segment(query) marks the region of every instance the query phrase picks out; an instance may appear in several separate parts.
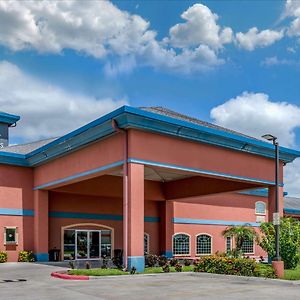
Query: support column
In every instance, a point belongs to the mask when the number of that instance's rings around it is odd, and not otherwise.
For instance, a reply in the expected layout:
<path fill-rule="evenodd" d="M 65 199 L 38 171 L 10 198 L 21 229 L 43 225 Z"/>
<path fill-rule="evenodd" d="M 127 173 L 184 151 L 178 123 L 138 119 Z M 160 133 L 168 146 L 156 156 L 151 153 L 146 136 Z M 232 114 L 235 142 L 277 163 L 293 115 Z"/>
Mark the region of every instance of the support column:
<path fill-rule="evenodd" d="M 34 252 L 36 261 L 48 261 L 49 259 L 48 253 L 49 233 L 48 222 L 49 224 L 49 215 L 48 217 L 49 212 L 48 205 L 49 207 L 48 200 L 48 191 L 36 190 L 34 193 Z"/>
<path fill-rule="evenodd" d="M 138 272 L 143 272 L 145 267 L 144 248 L 144 165 L 139 164 L 129 163 L 128 166 L 128 214 L 127 218 L 128 230 L 128 258 L 127 262 L 128 270 L 131 270 L 132 267 L 135 267 Z"/>
<path fill-rule="evenodd" d="M 174 202 L 172 201 L 166 201 L 162 203 L 161 202 L 160 213 L 161 218 L 160 227 L 160 248 L 161 254 L 167 257 L 167 258 L 171 258 L 173 257 L 172 246 L 172 237 L 174 233 L 174 226 L 173 222 L 174 214 Z"/>

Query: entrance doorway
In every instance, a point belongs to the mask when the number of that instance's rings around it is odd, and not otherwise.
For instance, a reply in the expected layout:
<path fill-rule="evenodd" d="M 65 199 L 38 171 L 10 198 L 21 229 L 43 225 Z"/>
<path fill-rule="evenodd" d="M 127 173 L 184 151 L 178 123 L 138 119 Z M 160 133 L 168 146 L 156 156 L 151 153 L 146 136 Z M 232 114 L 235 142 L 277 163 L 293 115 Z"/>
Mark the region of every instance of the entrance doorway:
<path fill-rule="evenodd" d="M 112 244 L 111 234 L 111 230 L 97 230 L 75 229 L 64 229 L 64 260 L 68 260 L 72 259 L 79 260 L 94 260 L 102 258 L 111 258 Z"/>

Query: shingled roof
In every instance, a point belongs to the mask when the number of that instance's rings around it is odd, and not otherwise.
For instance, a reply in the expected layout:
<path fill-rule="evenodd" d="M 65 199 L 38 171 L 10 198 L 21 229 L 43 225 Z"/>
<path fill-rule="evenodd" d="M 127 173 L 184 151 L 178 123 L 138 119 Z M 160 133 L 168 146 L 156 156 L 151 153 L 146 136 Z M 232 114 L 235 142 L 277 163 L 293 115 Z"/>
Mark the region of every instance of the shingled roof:
<path fill-rule="evenodd" d="M 207 127 L 223 131 L 242 136 L 256 140 L 260 140 L 256 138 L 251 136 L 249 136 L 244 134 L 224 127 L 208 122 L 192 117 L 174 111 L 163 107 L 139 107 L 140 109 L 154 113 L 180 120 Z"/>
<path fill-rule="evenodd" d="M 29 143 L 14 145 L 8 146 L 1 149 L 0 150 L 2 152 L 6 152 L 18 154 L 26 154 L 31 152 L 53 141 L 57 139 L 57 137 L 53 138 L 45 139 Z"/>
<path fill-rule="evenodd" d="M 287 209 L 293 209 L 300 210 L 300 198 L 292 197 L 284 197 L 284 208 Z"/>

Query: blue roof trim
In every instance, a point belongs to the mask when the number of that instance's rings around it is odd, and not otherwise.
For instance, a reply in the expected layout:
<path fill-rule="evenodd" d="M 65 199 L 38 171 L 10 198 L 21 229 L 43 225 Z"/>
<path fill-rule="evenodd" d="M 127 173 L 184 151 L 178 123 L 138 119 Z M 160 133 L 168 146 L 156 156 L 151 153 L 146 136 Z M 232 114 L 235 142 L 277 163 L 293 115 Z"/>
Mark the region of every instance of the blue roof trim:
<path fill-rule="evenodd" d="M 268 181 L 255 178 L 246 177 L 238 176 L 226 173 L 215 172 L 207 170 L 202 169 L 192 168 L 171 164 L 167 164 L 158 162 L 143 160 L 138 159 L 134 158 L 129 158 L 128 161 L 130 163 L 139 163 L 141 164 L 153 166 L 166 168 L 184 171 L 196 173 L 200 174 L 209 175 L 225 178 L 235 179 L 249 182 L 260 183 L 270 185 L 274 185 L 275 183 L 276 182 L 270 181 Z M 282 182 L 280 185 L 283 186 Z"/>
<path fill-rule="evenodd" d="M 20 116 L 10 114 L 2 112 L 0 112 L 0 123 L 4 123 L 9 125 L 13 125 L 15 123 L 20 120 Z"/>
<path fill-rule="evenodd" d="M 284 213 L 289 214 L 291 214 L 300 215 L 300 210 L 298 209 L 284 208 Z"/>
<path fill-rule="evenodd" d="M 13 153 L 3 152 L 5 151 L 0 151 L 0 164 L 6 164 L 20 166 L 28 167 L 29 165 L 29 164 L 26 160 L 26 159 L 25 155 Z"/>
<path fill-rule="evenodd" d="M 174 136 L 199 142 L 250 153 L 271 158 L 274 158 L 274 146 L 267 142 L 261 141 L 236 134 L 224 131 L 220 129 L 211 128 L 162 115 L 127 106 L 122 106 L 114 111 L 105 115 L 94 121 L 89 123 L 82 127 L 42 147 L 31 152 L 18 160 L 14 159 L 11 153 L 6 154 L 6 159 L 3 159 L 4 152 L 0 152 L 0 163 L 7 163 L 25 166 L 36 166 L 58 157 L 65 155 L 82 147 L 90 143 L 108 136 L 115 133 L 111 125 L 111 120 L 116 119 L 120 128 L 135 128 Z M 284 162 L 290 162 L 300 156 L 300 152 L 286 148 L 280 146 L 280 159 Z"/>
<path fill-rule="evenodd" d="M 0 208 L 0 215 L 15 216 L 34 216 L 34 211 L 32 210 L 15 209 L 5 208 Z"/>
<path fill-rule="evenodd" d="M 268 197 L 268 189 L 266 188 L 261 188 L 263 189 L 258 189 L 250 190 L 246 191 L 238 192 L 240 194 L 256 196 L 263 197 Z M 286 196 L 288 193 L 287 192 L 283 192 L 283 196 Z"/>
<path fill-rule="evenodd" d="M 33 191 L 34 190 L 37 190 L 46 188 L 55 185 L 63 183 L 86 176 L 94 174 L 105 170 L 123 165 L 123 161 L 119 161 L 107 165 L 101 166 L 101 167 L 90 170 L 84 172 L 78 173 L 74 175 L 62 178 L 61 179 L 50 182 L 34 187 Z"/>
<path fill-rule="evenodd" d="M 122 215 L 108 214 L 97 214 L 91 213 L 71 212 L 51 211 L 49 213 L 49 217 L 54 218 L 63 218 L 82 219 L 86 219 L 103 220 L 123 221 L 123 217 Z M 145 222 L 159 222 L 161 218 L 157 217 L 153 217 L 145 216 L 144 219 Z"/>
<path fill-rule="evenodd" d="M 259 227 L 261 223 L 251 222 L 232 221 L 228 220 L 213 220 L 201 219 L 181 218 L 173 218 L 172 221 L 173 223 L 178 224 L 186 224 L 205 225 L 211 225 L 230 226 L 239 226 L 248 225 L 254 227 Z"/>

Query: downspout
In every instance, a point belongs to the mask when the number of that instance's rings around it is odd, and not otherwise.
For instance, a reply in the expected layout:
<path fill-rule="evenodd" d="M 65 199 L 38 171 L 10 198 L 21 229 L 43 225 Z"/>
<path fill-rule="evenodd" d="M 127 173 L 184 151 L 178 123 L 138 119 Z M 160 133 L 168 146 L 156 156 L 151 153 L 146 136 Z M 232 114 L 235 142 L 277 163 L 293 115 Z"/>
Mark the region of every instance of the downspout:
<path fill-rule="evenodd" d="M 123 150 L 123 243 L 124 247 L 123 251 L 124 263 L 124 267 L 127 271 L 128 264 L 127 266 L 128 260 L 128 135 L 127 130 L 123 129 L 119 127 L 116 120 L 112 119 L 112 127 L 118 132 L 120 132 L 124 134 Z"/>

